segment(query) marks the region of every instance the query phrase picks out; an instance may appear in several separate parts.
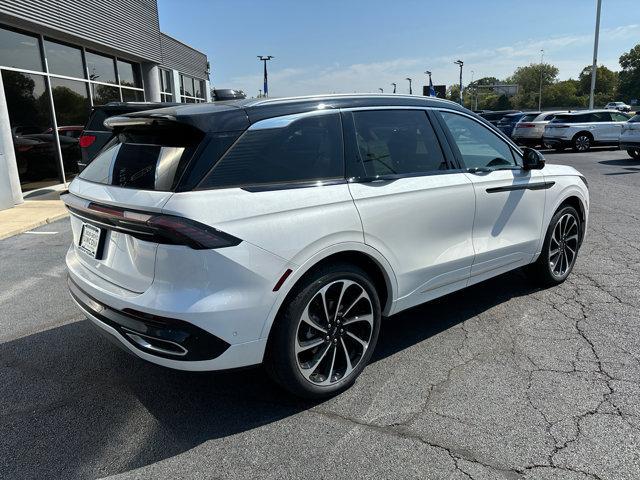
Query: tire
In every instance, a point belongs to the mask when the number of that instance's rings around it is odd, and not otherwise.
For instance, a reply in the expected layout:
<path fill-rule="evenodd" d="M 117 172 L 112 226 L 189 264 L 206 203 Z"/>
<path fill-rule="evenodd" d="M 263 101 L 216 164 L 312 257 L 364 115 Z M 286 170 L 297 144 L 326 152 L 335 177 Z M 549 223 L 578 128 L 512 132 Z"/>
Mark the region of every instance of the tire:
<path fill-rule="evenodd" d="M 635 148 L 637 149 L 627 149 L 627 153 L 634 159 L 640 159 L 640 148 Z"/>
<path fill-rule="evenodd" d="M 564 206 L 557 211 L 552 218 L 547 230 L 541 254 L 536 261 L 528 267 L 528 272 L 533 280 L 543 286 L 553 286 L 564 282 L 573 269 L 581 243 L 582 225 L 578 212 L 572 206 Z"/>
<path fill-rule="evenodd" d="M 573 137 L 572 144 L 572 148 L 574 152 L 586 152 L 590 150 L 593 140 L 591 136 L 586 133 L 582 132 L 577 134 Z"/>
<path fill-rule="evenodd" d="M 345 262 L 322 267 L 302 279 L 287 299 L 273 325 L 265 358 L 265 366 L 270 376 L 282 387 L 295 395 L 310 399 L 322 399 L 338 394 L 351 386 L 369 361 L 377 342 L 381 319 L 381 308 L 378 294 L 368 274 L 357 266 Z"/>

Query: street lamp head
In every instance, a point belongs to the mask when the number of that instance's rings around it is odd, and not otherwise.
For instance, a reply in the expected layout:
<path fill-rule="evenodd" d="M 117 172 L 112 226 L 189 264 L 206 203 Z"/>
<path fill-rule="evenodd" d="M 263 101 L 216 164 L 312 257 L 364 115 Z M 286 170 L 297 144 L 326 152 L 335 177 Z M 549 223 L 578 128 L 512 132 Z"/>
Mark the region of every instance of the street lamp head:
<path fill-rule="evenodd" d="M 464 63 L 462 60 L 457 60 L 453 63 L 459 65 L 462 67 Z"/>
<path fill-rule="evenodd" d="M 427 71 L 424 72 L 425 74 L 431 76 L 432 72 L 427 70 Z"/>
<path fill-rule="evenodd" d="M 270 55 L 266 56 L 258 55 L 257 58 L 262 61 L 269 60 L 270 60 L 276 57 Z"/>
<path fill-rule="evenodd" d="M 395 87 L 396 85 L 396 83 L 391 83 L 391 85 Z"/>
<path fill-rule="evenodd" d="M 406 80 L 408 80 L 410 82 L 413 80 L 409 77 L 407 77 Z"/>

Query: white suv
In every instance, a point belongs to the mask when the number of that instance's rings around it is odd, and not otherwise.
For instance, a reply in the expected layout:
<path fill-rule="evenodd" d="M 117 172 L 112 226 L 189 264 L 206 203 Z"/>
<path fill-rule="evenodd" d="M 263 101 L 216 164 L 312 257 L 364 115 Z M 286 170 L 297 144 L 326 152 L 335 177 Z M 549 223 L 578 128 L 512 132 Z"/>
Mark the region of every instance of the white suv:
<path fill-rule="evenodd" d="M 518 144 L 532 147 L 539 146 L 544 146 L 542 138 L 544 133 L 545 126 L 559 114 L 567 113 L 566 109 L 565 111 L 537 112 L 528 113 L 520 119 L 514 128 L 512 135 L 513 140 Z"/>
<path fill-rule="evenodd" d="M 626 150 L 631 157 L 635 159 L 640 159 L 640 114 L 637 113 L 635 116 L 628 120 L 628 122 L 622 127 L 622 131 L 619 140 L 619 145 L 620 149 Z"/>
<path fill-rule="evenodd" d="M 631 111 L 631 106 L 626 104 L 623 102 L 611 102 L 606 105 L 605 104 L 605 109 L 612 109 L 620 111 L 627 112 Z"/>
<path fill-rule="evenodd" d="M 365 367 L 375 347 L 382 318 L 524 265 L 531 275 L 550 286 L 564 281 L 572 270 L 585 232 L 590 207 L 586 180 L 572 167 L 545 164 L 536 150 L 521 150 L 489 123 L 450 101 L 410 96 L 338 95 L 290 99 L 252 100 L 171 107 L 110 118 L 105 123 L 115 130 L 114 139 L 72 183 L 64 200 L 70 211 L 74 239 L 66 257 L 71 295 L 93 324 L 126 350 L 156 364 L 183 370 L 217 370 L 263 363 L 280 384 L 298 395 L 319 398 L 345 390 Z"/>
<path fill-rule="evenodd" d="M 550 147 L 560 151 L 569 146 L 576 152 L 587 152 L 592 146 L 601 145 L 617 145 L 623 125 L 629 120 L 629 116 L 620 112 L 609 110 L 593 110 L 576 112 L 558 115 L 544 127 L 543 142 Z"/>

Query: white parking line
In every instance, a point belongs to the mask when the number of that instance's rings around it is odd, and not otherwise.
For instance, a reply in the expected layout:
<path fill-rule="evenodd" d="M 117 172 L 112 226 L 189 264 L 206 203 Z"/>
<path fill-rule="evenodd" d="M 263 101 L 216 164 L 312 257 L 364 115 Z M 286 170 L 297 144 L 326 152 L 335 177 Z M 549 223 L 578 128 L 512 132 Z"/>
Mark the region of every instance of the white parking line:
<path fill-rule="evenodd" d="M 24 233 L 40 235 L 51 235 L 58 234 L 58 232 L 42 231 L 28 231 L 24 232 Z"/>

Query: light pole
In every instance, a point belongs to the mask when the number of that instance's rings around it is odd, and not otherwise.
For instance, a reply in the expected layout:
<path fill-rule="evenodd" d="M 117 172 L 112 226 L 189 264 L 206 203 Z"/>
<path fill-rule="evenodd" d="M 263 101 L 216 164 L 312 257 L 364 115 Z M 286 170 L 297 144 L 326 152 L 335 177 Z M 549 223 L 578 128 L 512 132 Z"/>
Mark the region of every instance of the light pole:
<path fill-rule="evenodd" d="M 397 87 L 396 83 L 391 83 L 391 84 L 393 87 L 393 92 L 395 95 L 396 91 L 396 85 Z"/>
<path fill-rule="evenodd" d="M 473 70 L 471 70 L 471 80 L 470 85 L 473 85 L 473 91 L 475 99 L 475 106 L 474 110 L 477 110 L 477 87 L 478 86 L 474 85 L 474 81 L 475 71 Z"/>
<path fill-rule="evenodd" d="M 541 111 L 542 87 L 543 77 L 544 66 L 543 63 L 544 51 L 545 50 L 541 49 L 540 74 L 539 96 L 538 112 L 539 111 Z"/>
<path fill-rule="evenodd" d="M 412 95 L 412 79 L 408 77 L 406 79 L 409 83 L 409 94 Z"/>
<path fill-rule="evenodd" d="M 379 88 L 377 89 L 381 92 L 379 93 L 384 93 L 384 89 L 383 88 Z"/>
<path fill-rule="evenodd" d="M 589 103 L 589 109 L 594 109 L 594 94 L 596 82 L 597 59 L 599 36 L 600 17 L 601 11 L 601 0 L 597 0 L 596 24 L 595 29 L 594 48 L 590 90 Z"/>
<path fill-rule="evenodd" d="M 460 60 L 457 60 L 453 63 L 459 65 L 460 69 L 460 78 L 459 82 L 460 92 L 460 105 L 463 106 L 463 88 L 462 83 L 463 73 L 462 73 L 464 62 Z"/>
<path fill-rule="evenodd" d="M 274 58 L 274 57 L 270 55 L 268 56 L 262 56 L 260 55 L 256 57 L 263 62 L 264 66 L 264 96 L 267 97 L 268 95 L 268 82 L 267 65 L 267 61 L 268 61 Z"/>

